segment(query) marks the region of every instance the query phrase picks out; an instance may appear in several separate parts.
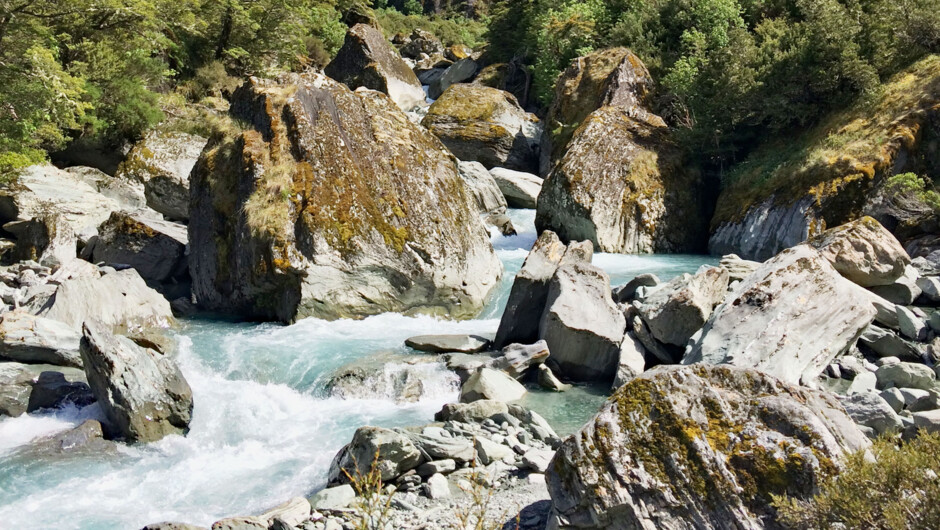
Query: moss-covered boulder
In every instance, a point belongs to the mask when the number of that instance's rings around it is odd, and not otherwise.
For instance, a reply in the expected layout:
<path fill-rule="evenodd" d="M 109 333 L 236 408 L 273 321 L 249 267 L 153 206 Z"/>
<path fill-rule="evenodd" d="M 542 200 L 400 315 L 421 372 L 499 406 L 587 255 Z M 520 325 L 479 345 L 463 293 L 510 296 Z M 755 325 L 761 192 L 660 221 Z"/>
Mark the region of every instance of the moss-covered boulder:
<path fill-rule="evenodd" d="M 646 372 L 617 390 L 596 416 L 577 433 L 566 439 L 550 464 L 546 477 L 559 528 L 678 529 L 752 529 L 776 527 L 770 496 L 786 494 L 803 500 L 812 496 L 823 477 L 838 471 L 843 454 L 867 448 L 870 444 L 831 394 L 790 386 L 757 371 L 728 367 L 660 367 Z"/>
<path fill-rule="evenodd" d="M 543 184 L 537 207 L 536 227 L 540 230 L 553 230 L 564 241 L 591 240 L 599 251 L 624 253 L 685 252 L 703 249 L 707 238 L 707 208 L 703 199 L 705 189 L 699 173 L 687 165 L 680 149 L 672 142 L 670 130 L 660 118 L 651 114 L 637 114 L 625 106 L 607 106 L 594 112 L 586 118 L 569 143 L 567 151 Z"/>
<path fill-rule="evenodd" d="M 437 54 L 444 55 L 445 49 L 440 40 L 432 33 L 417 27 L 401 46 L 400 51 L 402 56 L 414 59 L 420 59 L 423 53 L 429 56 Z"/>
<path fill-rule="evenodd" d="M 608 48 L 575 59 L 557 80 L 554 98 L 547 114 L 540 168 L 543 175 L 547 175 L 553 165 L 561 159 L 572 136 L 588 116 L 603 106 L 623 106 L 642 120 L 647 113 L 646 108 L 653 81 L 646 67 L 638 57 L 626 48 Z"/>
<path fill-rule="evenodd" d="M 472 83 L 482 85 L 506 91 L 513 94 L 524 108 L 528 106 L 532 80 L 532 76 L 527 67 L 520 62 L 515 61 L 508 63 L 496 63 L 488 65 L 481 69 Z"/>
<path fill-rule="evenodd" d="M 191 171 L 207 142 L 206 138 L 190 134 L 174 132 L 151 132 L 134 146 L 115 174 L 115 179 L 125 181 L 140 188 L 144 191 L 148 206 L 172 220 L 188 221 L 189 190 L 189 178 Z"/>
<path fill-rule="evenodd" d="M 480 162 L 489 169 L 495 167 L 503 167 L 521 171 L 534 172 L 537 167 L 541 124 L 535 116 L 524 111 L 514 96 L 504 91 L 479 85 L 455 84 L 448 88 L 431 106 L 422 123 L 448 147 L 460 160 Z"/>
<path fill-rule="evenodd" d="M 194 170 L 190 231 L 190 266 L 194 293 L 201 307 L 257 318 L 289 321 L 306 317 L 334 318 L 357 317 L 391 311 L 430 313 L 458 318 L 476 316 L 501 274 L 501 266 L 458 173 L 457 162 L 434 136 L 413 122 L 384 95 L 373 91 L 353 91 L 321 74 L 287 76 L 279 82 L 252 79 L 236 92 L 232 107 L 233 115 L 251 126 L 244 130 L 234 125 L 216 136 Z"/>
<path fill-rule="evenodd" d="M 906 223 L 890 222 L 899 212 L 885 215 L 883 200 L 878 197 L 888 191 L 894 175 L 912 172 L 919 176 L 937 177 L 940 161 L 940 55 L 933 55 L 921 60 L 886 83 L 880 97 L 873 102 L 862 102 L 829 117 L 816 127 L 794 137 L 789 136 L 761 147 L 726 175 L 711 224 L 710 251 L 715 254 L 735 253 L 744 258 L 764 260 L 827 229 L 869 214 L 884 222 L 899 238 L 904 246 L 932 231 L 936 221 L 928 223 L 925 230 L 916 226 L 921 222 Z M 929 247 L 918 246 L 924 255 L 930 251 Z"/>
<path fill-rule="evenodd" d="M 385 38 L 380 30 L 365 24 L 357 24 L 348 30 L 343 47 L 323 71 L 330 77 L 345 84 L 352 89 L 363 87 L 379 91 L 386 94 L 403 110 L 409 110 L 424 103 L 425 93 L 415 74 L 402 59 L 400 55 Z"/>

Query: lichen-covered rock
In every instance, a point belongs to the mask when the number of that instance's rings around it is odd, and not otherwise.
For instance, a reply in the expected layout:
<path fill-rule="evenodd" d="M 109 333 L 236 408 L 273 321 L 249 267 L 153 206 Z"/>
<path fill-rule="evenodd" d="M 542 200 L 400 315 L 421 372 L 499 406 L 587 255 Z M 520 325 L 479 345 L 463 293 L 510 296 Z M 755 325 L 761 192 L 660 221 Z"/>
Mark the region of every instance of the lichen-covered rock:
<path fill-rule="evenodd" d="M 109 265 L 131 266 L 145 281 L 162 282 L 183 275 L 187 267 L 186 250 L 188 239 L 186 227 L 178 224 L 123 212 L 115 212 L 99 229 L 99 237 L 95 240 L 92 252 L 93 260 L 97 263 L 103 262 Z"/>
<path fill-rule="evenodd" d="M 560 265 L 551 282 L 540 327 L 540 336 L 547 342 L 553 363 L 557 366 L 560 374 L 569 379 L 580 381 L 612 381 L 616 373 L 626 324 L 622 311 L 613 303 L 608 275 L 598 268 L 585 262 Z"/>
<path fill-rule="evenodd" d="M 524 108 L 528 106 L 532 80 L 532 76 L 526 65 L 520 60 L 515 60 L 509 63 L 497 63 L 488 65 L 481 69 L 473 81 L 474 83 L 505 91 L 513 94 Z"/>
<path fill-rule="evenodd" d="M 343 46 L 324 71 L 330 77 L 345 84 L 352 89 L 363 87 L 379 91 L 386 94 L 403 110 L 409 110 L 425 102 L 425 93 L 417 78 L 398 53 L 385 38 L 380 30 L 365 24 L 357 24 L 349 29 Z"/>
<path fill-rule="evenodd" d="M 285 77 L 280 83 L 252 79 L 236 93 L 231 112 L 253 126 L 248 130 L 235 130 L 213 141 L 194 170 L 190 227 L 191 254 L 189 259 L 194 294 L 202 307 L 258 318 L 290 321 L 306 317 L 333 318 L 356 317 L 392 311 L 430 313 L 458 318 L 475 317 L 502 272 L 485 229 L 458 174 L 456 162 L 435 137 L 409 119 L 385 95 L 372 91 L 354 91 L 317 73 Z"/>
<path fill-rule="evenodd" d="M 397 431 L 378 427 L 365 426 L 357 429 L 351 442 L 340 450 L 334 458 L 329 471 L 328 485 L 333 486 L 350 483 L 350 477 L 356 477 L 358 472 L 364 476 L 368 474 L 374 464 L 381 475 L 382 482 L 388 482 L 421 464 L 424 460 L 421 453 L 408 436 Z"/>
<path fill-rule="evenodd" d="M 829 262 L 809 245 L 801 245 L 787 250 L 765 263 L 747 278 L 714 310 L 696 342 L 683 358 L 682 363 L 730 364 L 741 367 L 758 369 L 791 384 L 814 380 L 832 360 L 849 349 L 875 317 L 876 310 L 862 289 L 839 275 Z"/>
<path fill-rule="evenodd" d="M 787 495 L 801 499 L 811 498 L 823 478 L 836 471 L 844 454 L 865 449 L 870 444 L 832 395 L 788 385 L 758 371 L 727 367 L 656 367 L 620 388 L 589 423 L 563 443 L 549 467 L 546 476 L 554 514 L 562 528 L 681 529 L 756 529 L 774 527 L 771 495 Z"/>
<path fill-rule="evenodd" d="M 478 161 L 488 168 L 501 167 L 522 171 L 533 172 L 537 169 L 539 142 L 541 126 L 537 118 L 523 110 L 513 95 L 500 90 L 479 85 L 457 84 L 447 89 L 428 110 L 422 124 L 441 140 L 459 160 Z"/>
<path fill-rule="evenodd" d="M 706 210 L 702 199 L 705 190 L 699 174 L 684 163 L 682 153 L 669 138 L 669 130 L 661 119 L 654 115 L 639 115 L 623 106 L 602 107 L 587 117 L 573 136 L 564 155 L 544 182 L 538 199 L 536 229 L 555 231 L 563 241 L 590 239 L 599 251 L 621 253 L 681 252 L 700 250 L 705 244 Z"/>
<path fill-rule="evenodd" d="M 626 48 L 611 48 L 597 51 L 575 59 L 556 81 L 555 95 L 546 117 L 547 126 L 545 130 L 540 166 L 541 174 L 547 175 L 553 165 L 561 159 L 573 134 L 593 111 L 605 106 L 622 106 L 633 112 L 643 113 L 653 86 L 653 81 L 646 67 L 638 57 Z"/>
<path fill-rule="evenodd" d="M 32 260 L 44 266 L 55 267 L 63 265 L 76 258 L 78 241 L 72 228 L 63 215 L 53 212 L 49 212 L 28 220 L 11 222 L 3 225 L 3 229 L 13 235 L 17 241 L 13 253 L 13 260 L 22 261 Z"/>
<path fill-rule="evenodd" d="M 895 237 L 872 217 L 864 217 L 829 230 L 811 239 L 809 243 L 819 251 L 821 255 L 831 263 L 837 271 L 851 281 L 864 287 L 869 287 L 889 285 L 901 278 L 910 262 L 910 258 Z"/>
<path fill-rule="evenodd" d="M 149 207 L 172 220 L 184 221 L 188 220 L 189 194 L 189 180 L 191 171 L 207 142 L 206 138 L 185 133 L 171 132 L 151 132 L 133 147 L 115 175 L 115 179 L 124 180 L 135 184 L 143 189 Z"/>
<path fill-rule="evenodd" d="M 430 56 L 436 54 L 443 54 L 444 47 L 440 40 L 433 34 L 420 28 L 415 28 L 405 44 L 401 47 L 400 51 L 403 56 L 418 60 L 422 54 L 426 54 Z"/>
<path fill-rule="evenodd" d="M 107 418 L 106 433 L 110 438 L 120 438 L 130 442 L 152 442 L 171 434 L 187 434 L 192 416 L 193 404 L 192 391 L 176 364 L 169 358 L 152 350 L 140 347 L 126 337 L 112 335 L 106 327 L 90 320 L 84 324 L 80 350 L 88 383 Z"/>
<path fill-rule="evenodd" d="M 678 346 L 685 346 L 688 341 L 705 323 L 713 310 L 724 298 L 728 289 L 729 273 L 723 268 L 709 267 L 695 274 L 679 276 L 657 290 L 643 301 L 639 308 L 639 313 L 649 328 L 652 335 L 661 342 Z"/>

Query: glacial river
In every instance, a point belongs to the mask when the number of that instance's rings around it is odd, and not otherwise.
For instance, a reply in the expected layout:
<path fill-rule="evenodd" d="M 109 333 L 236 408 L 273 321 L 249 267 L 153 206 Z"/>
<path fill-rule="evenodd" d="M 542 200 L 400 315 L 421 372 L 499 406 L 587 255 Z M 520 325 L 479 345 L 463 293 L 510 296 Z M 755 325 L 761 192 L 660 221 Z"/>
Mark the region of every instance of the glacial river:
<path fill-rule="evenodd" d="M 360 425 L 401 426 L 426 424 L 443 404 L 457 400 L 457 378 L 438 363 L 420 364 L 392 363 L 384 369 L 390 378 L 400 369 L 420 370 L 424 398 L 416 403 L 399 404 L 379 394 L 350 400 L 327 396 L 323 385 L 335 370 L 353 361 L 379 355 L 421 355 L 404 348 L 403 341 L 412 335 L 452 333 L 494 334 L 514 276 L 535 239 L 532 210 L 510 211 L 520 235 L 511 237 L 493 236 L 493 243 L 507 270 L 497 293 L 480 319 L 458 322 L 385 314 L 356 321 L 348 320 L 329 322 L 311 319 L 289 326 L 204 320 L 182 322 L 178 362 L 194 393 L 195 408 L 189 436 L 171 436 L 150 445 L 119 447 L 116 453 L 35 459 L 26 450 L 31 440 L 69 429 L 85 419 L 100 417 L 96 406 L 0 420 L 0 529 L 137 529 L 149 523 L 170 520 L 207 525 L 225 516 L 253 514 L 324 485 L 331 458 Z M 605 388 L 577 387 L 562 395 L 533 391 L 525 403 L 544 415 L 561 434 L 571 433 L 597 410 L 604 399 Z M 651 272 L 666 280 L 717 260 L 703 256 L 652 255 L 648 256 L 598 254 L 593 261 L 611 275 L 612 285 L 622 284 L 641 272 Z"/>

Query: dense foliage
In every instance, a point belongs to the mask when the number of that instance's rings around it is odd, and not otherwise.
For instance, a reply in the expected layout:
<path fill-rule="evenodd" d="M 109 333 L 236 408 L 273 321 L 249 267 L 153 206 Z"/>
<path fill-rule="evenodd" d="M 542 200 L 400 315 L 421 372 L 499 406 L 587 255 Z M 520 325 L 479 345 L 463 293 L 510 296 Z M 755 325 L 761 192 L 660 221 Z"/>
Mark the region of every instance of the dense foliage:
<path fill-rule="evenodd" d="M 915 439 L 899 446 L 891 440 L 879 440 L 873 447 L 874 460 L 863 451 L 852 455 L 847 459 L 845 471 L 821 484 L 820 493 L 809 501 L 803 502 L 787 498 L 777 498 L 778 520 L 787 527 L 796 529 L 809 528 L 824 529 L 867 530 L 871 529 L 900 530 L 915 528 L 940 528 L 940 462 L 940 434 L 922 434 Z"/>
<path fill-rule="evenodd" d="M 809 124 L 829 111 L 876 90 L 881 80 L 926 54 L 940 51 L 940 0 L 502 0 L 492 9 L 491 50 L 503 59 L 522 57 L 534 65 L 535 93 L 544 105 L 551 101 L 555 79 L 571 60 L 594 49 L 620 45 L 629 47 L 644 60 L 663 87 L 659 111 L 677 123 L 690 127 L 693 149 L 723 159 L 749 147 L 758 136 Z"/>
<path fill-rule="evenodd" d="M 297 68 L 309 62 L 326 60 L 342 43 L 345 32 L 335 0 L 69 0 L 0 0 L 0 157 L 0 172 L 43 159 L 45 151 L 58 149 L 77 136 L 112 143 L 137 136 L 163 118 L 163 97 L 174 86 L 194 77 L 201 69 L 203 82 L 214 72 L 216 77 Z"/>

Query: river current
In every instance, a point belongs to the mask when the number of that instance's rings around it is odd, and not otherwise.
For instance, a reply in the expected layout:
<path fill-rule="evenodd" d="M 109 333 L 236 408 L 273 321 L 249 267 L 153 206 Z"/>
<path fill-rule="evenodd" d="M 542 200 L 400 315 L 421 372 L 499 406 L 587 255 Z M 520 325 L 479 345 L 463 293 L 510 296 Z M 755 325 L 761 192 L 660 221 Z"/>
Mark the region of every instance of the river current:
<path fill-rule="evenodd" d="M 476 320 L 456 322 L 386 313 L 361 320 L 326 321 L 310 319 L 288 326 L 201 319 L 181 322 L 178 362 L 194 393 L 195 408 L 189 436 L 170 436 L 153 444 L 120 447 L 113 453 L 35 459 L 28 450 L 30 441 L 74 427 L 86 419 L 101 417 L 97 405 L 0 420 L 0 529 L 137 529 L 149 523 L 171 520 L 207 525 L 223 517 L 257 513 L 297 495 L 307 495 L 324 484 L 331 458 L 360 425 L 404 426 L 428 423 L 443 404 L 457 400 L 457 378 L 437 362 L 414 366 L 395 360 L 383 368 L 389 378 L 404 369 L 421 371 L 422 397 L 417 403 L 396 403 L 380 392 L 353 399 L 330 397 L 323 388 L 329 376 L 348 363 L 384 355 L 399 359 L 420 355 L 402 345 L 410 335 L 456 333 L 494 334 L 513 279 L 535 239 L 534 210 L 514 210 L 510 212 L 520 234 L 512 237 L 493 235 L 493 243 L 505 267 L 504 279 L 484 313 Z M 600 407 L 607 389 L 581 386 L 560 395 L 533 390 L 524 403 L 541 413 L 563 434 L 573 432 Z M 641 273 L 651 272 L 666 280 L 717 260 L 706 256 L 597 254 L 593 262 L 609 273 L 615 286 Z"/>

